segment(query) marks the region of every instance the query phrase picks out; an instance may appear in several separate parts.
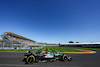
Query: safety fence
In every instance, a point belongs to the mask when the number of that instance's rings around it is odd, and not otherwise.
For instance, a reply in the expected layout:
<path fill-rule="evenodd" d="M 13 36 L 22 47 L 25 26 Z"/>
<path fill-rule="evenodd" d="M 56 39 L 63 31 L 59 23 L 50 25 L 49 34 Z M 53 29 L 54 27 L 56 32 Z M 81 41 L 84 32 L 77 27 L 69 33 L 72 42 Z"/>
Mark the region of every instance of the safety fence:
<path fill-rule="evenodd" d="M 44 47 L 0 47 L 0 49 L 42 49 Z"/>

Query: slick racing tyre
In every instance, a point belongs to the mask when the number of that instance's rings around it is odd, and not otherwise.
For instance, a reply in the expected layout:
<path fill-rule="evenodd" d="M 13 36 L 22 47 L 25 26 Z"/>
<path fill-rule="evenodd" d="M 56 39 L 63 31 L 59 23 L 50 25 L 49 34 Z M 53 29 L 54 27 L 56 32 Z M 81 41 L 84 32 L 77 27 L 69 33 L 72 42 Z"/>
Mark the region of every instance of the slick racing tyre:
<path fill-rule="evenodd" d="M 63 55 L 62 57 L 62 61 L 66 62 L 68 59 L 66 55 Z"/>
<path fill-rule="evenodd" d="M 33 56 L 29 56 L 26 60 L 26 64 L 31 64 L 35 62 L 35 57 Z"/>

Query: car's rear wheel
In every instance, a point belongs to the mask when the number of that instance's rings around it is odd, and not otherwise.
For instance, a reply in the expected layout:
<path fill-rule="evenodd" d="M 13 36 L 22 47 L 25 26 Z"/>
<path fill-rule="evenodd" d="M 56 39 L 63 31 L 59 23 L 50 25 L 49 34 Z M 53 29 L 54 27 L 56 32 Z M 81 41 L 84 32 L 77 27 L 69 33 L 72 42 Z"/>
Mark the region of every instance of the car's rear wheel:
<path fill-rule="evenodd" d="M 27 64 L 31 64 L 35 62 L 35 57 L 33 56 L 29 56 L 26 60 L 25 64 L 26 63 Z"/>

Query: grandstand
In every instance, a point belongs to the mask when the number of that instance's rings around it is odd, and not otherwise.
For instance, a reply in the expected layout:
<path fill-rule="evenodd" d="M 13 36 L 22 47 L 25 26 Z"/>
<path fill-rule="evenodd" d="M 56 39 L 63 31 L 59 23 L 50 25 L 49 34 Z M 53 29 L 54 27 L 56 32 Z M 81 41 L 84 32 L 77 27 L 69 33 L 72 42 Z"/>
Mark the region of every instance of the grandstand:
<path fill-rule="evenodd" d="M 9 42 L 11 43 L 9 44 L 11 47 L 29 47 L 32 46 L 30 47 L 36 46 L 34 47 L 39 46 L 45 46 L 42 44 L 35 43 L 37 42 L 35 41 L 22 36 L 16 34 L 11 32 L 4 32 L 1 36 L 4 42 L 5 40 L 6 43 Z M 5 47 L 9 46 L 6 44 L 5 43 Z"/>

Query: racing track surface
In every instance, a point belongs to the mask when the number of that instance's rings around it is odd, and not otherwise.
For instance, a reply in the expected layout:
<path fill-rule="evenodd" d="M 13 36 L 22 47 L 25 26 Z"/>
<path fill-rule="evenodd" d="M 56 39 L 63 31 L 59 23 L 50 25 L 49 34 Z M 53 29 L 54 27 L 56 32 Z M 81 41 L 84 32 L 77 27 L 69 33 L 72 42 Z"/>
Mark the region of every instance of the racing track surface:
<path fill-rule="evenodd" d="M 43 62 L 39 63 L 29 64 L 27 65 L 26 63 L 25 65 L 23 61 L 22 63 L 22 60 L 24 56 L 23 57 L 24 53 L 22 52 L 0 52 L 0 67 L 100 67 L 100 50 L 95 51 L 98 53 L 94 54 L 66 54 L 73 57 L 72 58 L 73 60 L 72 61 L 64 62 L 59 61 L 51 62 L 41 63 Z"/>

